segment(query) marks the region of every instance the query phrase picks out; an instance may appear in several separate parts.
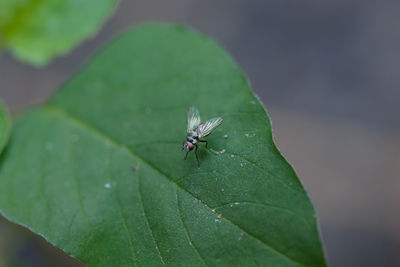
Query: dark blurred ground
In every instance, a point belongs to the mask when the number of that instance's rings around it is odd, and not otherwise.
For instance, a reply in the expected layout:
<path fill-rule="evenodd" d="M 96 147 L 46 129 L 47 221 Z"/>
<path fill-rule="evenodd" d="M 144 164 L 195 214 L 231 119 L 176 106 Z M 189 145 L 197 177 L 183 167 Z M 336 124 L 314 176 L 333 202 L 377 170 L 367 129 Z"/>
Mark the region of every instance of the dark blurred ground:
<path fill-rule="evenodd" d="M 235 1 L 231 0 L 215 1 L 174 0 L 168 1 L 155 0 L 137 2 L 124 0 L 116 13 L 95 38 L 86 42 L 68 55 L 57 59 L 45 69 L 36 69 L 15 61 L 7 54 L 0 59 L 0 95 L 13 110 L 22 109 L 45 100 L 100 46 L 112 36 L 131 25 L 147 20 L 182 22 L 190 25 L 217 40 L 234 56 L 251 81 L 254 89 L 268 108 L 273 124 L 275 138 L 281 151 L 294 166 L 300 178 L 306 186 L 319 215 L 321 230 L 330 266 L 400 266 L 400 215 L 398 205 L 400 198 L 400 105 L 400 1 L 381 1 L 377 2 L 336 0 L 327 2 L 307 1 L 296 3 L 285 1 Z M 76 266 L 78 263 L 21 228 L 0 219 L 0 266 Z"/>

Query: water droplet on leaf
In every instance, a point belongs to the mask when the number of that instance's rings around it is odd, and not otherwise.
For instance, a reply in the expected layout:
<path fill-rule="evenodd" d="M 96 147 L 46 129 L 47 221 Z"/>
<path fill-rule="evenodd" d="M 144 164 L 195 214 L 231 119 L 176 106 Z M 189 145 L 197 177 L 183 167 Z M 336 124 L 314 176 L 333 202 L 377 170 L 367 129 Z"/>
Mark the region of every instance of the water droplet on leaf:
<path fill-rule="evenodd" d="M 50 151 L 51 150 L 53 149 L 53 144 L 51 142 L 47 142 L 45 148 L 46 146 L 46 149 Z"/>

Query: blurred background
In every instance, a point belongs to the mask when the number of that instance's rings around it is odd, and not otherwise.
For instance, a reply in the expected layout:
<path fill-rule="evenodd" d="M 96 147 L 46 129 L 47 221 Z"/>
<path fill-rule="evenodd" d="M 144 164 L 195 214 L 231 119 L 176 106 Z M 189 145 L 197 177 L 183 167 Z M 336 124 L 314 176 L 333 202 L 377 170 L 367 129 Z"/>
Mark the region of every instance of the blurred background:
<path fill-rule="evenodd" d="M 94 53 L 97 49 L 118 32 L 132 25 L 145 21 L 163 21 L 180 22 L 190 25 L 216 40 L 230 52 L 247 75 L 254 89 L 266 106 L 272 120 L 275 139 L 280 150 L 296 170 L 306 188 L 317 211 L 323 240 L 328 260 L 329 266 L 400 266 L 400 142 L 400 26 L 400 1 L 364 1 L 360 0 L 304 1 L 300 3 L 290 1 L 186 0 L 156 0 L 140 1 L 124 0 L 116 12 L 95 37 L 85 42 L 66 56 L 58 58 L 45 68 L 35 68 L 16 61 L 7 53 L 0 58 L 0 96 L 13 111 L 19 111 L 44 101 Z M 12 224 L 0 217 L 0 266 L 80 266 L 81 264 L 23 228 Z"/>

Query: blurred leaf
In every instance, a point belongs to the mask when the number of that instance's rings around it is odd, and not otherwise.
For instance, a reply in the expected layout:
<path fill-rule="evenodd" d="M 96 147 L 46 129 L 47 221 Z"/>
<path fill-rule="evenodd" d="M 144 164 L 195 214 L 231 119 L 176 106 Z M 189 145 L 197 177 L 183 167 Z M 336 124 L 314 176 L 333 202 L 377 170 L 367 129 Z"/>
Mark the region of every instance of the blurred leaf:
<path fill-rule="evenodd" d="M 11 124 L 8 112 L 3 102 L 1 100 L 0 103 L 0 155 L 8 141 L 9 134 L 11 126 Z"/>
<path fill-rule="evenodd" d="M 15 56 L 21 60 L 39 66 L 47 64 L 54 56 L 61 55 L 66 53 L 84 39 L 94 34 L 99 28 L 103 22 L 116 6 L 118 0 L 87 0 L 83 1 L 79 0 L 0 0 L 0 43 L 6 48 L 10 49 Z"/>
<path fill-rule="evenodd" d="M 307 195 L 293 170 L 273 144 L 269 119 L 262 105 L 253 94 L 244 76 L 231 58 L 212 41 L 192 30 L 179 26 L 153 24 L 143 26 L 124 34 L 111 43 L 83 69 L 46 105 L 28 113 L 17 123 L 7 156 L 1 165 L 0 188 L 0 208 L 10 220 L 23 224 L 90 266 L 203 266 L 265 265 L 278 266 L 324 266 L 325 262 L 317 228 L 315 214 Z M 193 153 L 184 162 L 180 144 L 185 140 L 186 114 L 190 105 L 198 106 L 203 120 L 217 115 L 224 118 L 224 123 L 208 137 L 209 151 L 202 146 L 198 149 L 201 166 L 199 170 Z"/>

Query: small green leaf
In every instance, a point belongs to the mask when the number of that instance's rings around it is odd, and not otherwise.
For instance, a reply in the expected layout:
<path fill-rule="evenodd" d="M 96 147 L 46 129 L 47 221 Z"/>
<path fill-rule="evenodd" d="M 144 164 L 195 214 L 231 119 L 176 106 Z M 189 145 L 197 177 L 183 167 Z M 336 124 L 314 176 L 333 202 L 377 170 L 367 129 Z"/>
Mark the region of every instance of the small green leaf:
<path fill-rule="evenodd" d="M 15 222 L 25 225 L 51 242 L 90 266 L 229 266 L 324 266 L 325 262 L 317 227 L 315 213 L 306 193 L 293 170 L 273 144 L 269 119 L 264 108 L 252 92 L 244 76 L 231 58 L 217 44 L 194 31 L 180 26 L 151 24 L 127 32 L 112 42 L 70 81 L 61 90 L 47 105 L 29 112 L 17 123 L 7 156 L 0 164 L 0 207 L 5 216 Z M 203 121 L 214 116 L 221 116 L 225 121 L 207 138 L 209 150 L 200 145 L 198 153 L 202 167 L 198 169 L 193 151 L 185 162 L 181 146 L 186 137 L 186 114 L 191 104 L 198 107 Z"/>
<path fill-rule="evenodd" d="M 11 124 L 8 112 L 3 102 L 1 100 L 0 103 L 0 155 L 8 141 L 9 134 L 11 126 Z"/>
<path fill-rule="evenodd" d="M 6 48 L 10 49 L 16 57 L 23 61 L 39 66 L 47 64 L 54 56 L 61 55 L 66 53 L 84 39 L 94 34 L 99 28 L 103 22 L 116 6 L 118 0 L 87 0 L 83 1 L 79 0 L 2 0 L 0 3 L 0 44 Z"/>

